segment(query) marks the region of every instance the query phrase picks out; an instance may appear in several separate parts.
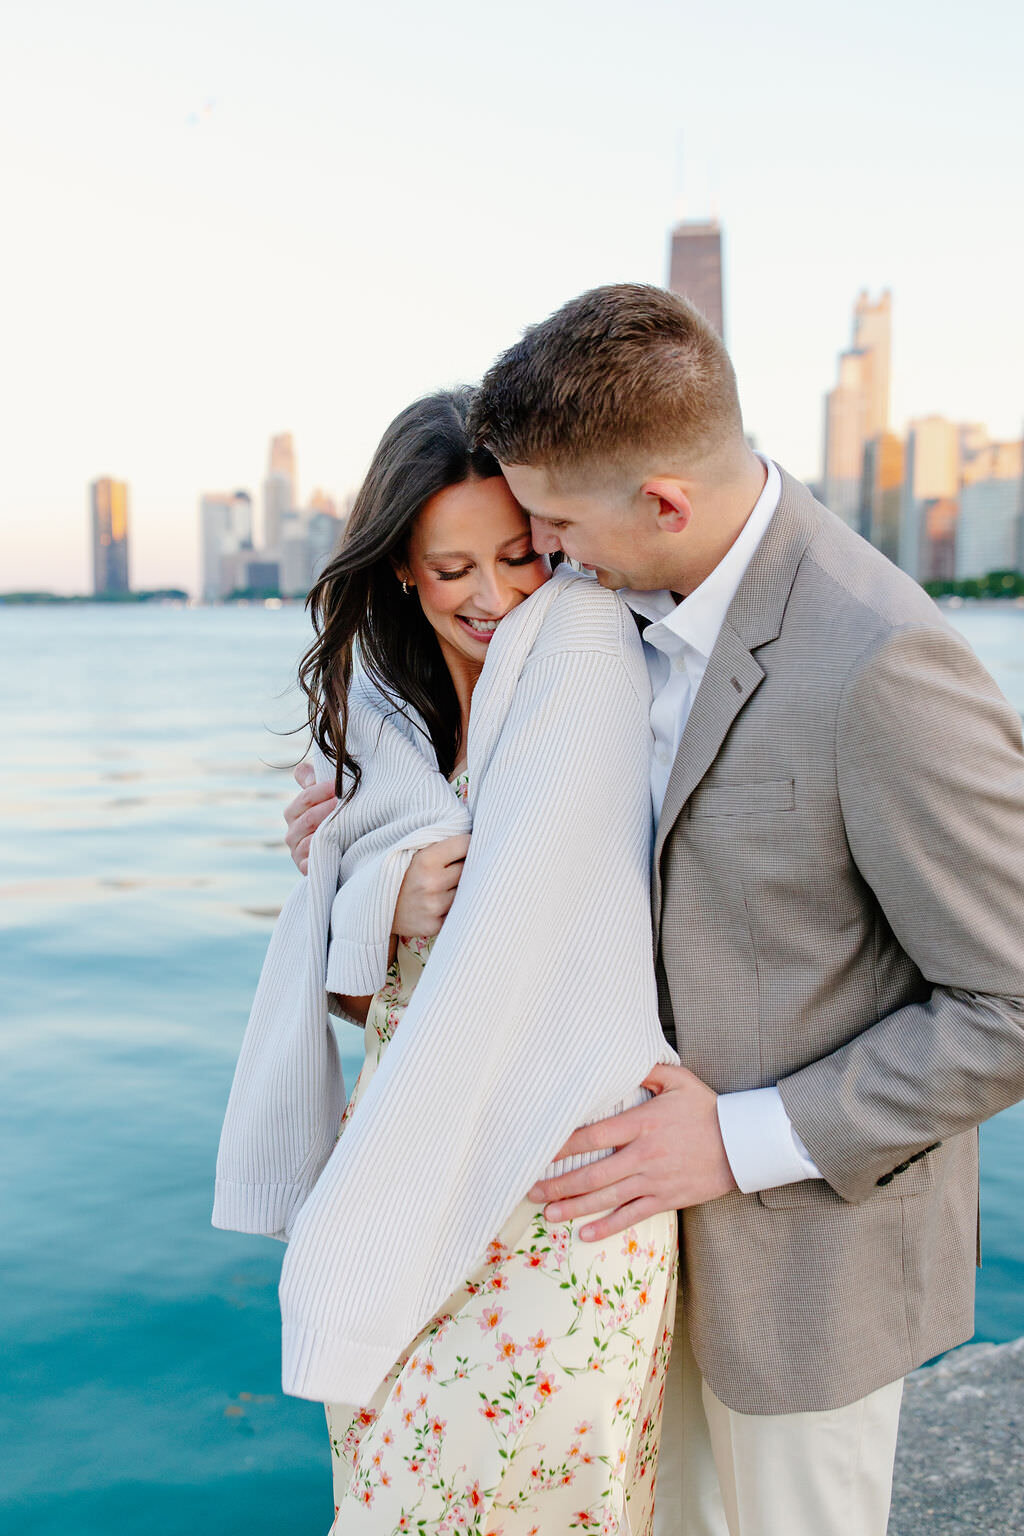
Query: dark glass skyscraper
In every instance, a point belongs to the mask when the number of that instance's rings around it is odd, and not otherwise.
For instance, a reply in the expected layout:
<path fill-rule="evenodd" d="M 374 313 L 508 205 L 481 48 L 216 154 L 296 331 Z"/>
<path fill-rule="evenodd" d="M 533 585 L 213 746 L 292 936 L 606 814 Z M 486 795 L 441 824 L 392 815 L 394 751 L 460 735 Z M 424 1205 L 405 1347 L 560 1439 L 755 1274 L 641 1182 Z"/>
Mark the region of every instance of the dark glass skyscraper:
<path fill-rule="evenodd" d="M 724 329 L 721 242 L 721 230 L 717 221 L 703 222 L 681 222 L 671 233 L 669 287 L 672 292 L 688 299 L 724 338 Z"/>

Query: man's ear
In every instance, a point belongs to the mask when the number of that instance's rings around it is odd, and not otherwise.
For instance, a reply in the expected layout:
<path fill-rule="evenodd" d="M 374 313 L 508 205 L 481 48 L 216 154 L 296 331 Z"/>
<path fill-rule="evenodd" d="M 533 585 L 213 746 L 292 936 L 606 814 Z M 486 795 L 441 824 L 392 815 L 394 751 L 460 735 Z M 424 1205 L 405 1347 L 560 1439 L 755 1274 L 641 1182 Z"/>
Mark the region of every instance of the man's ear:
<path fill-rule="evenodd" d="M 658 477 L 647 480 L 641 487 L 641 494 L 656 504 L 656 516 L 660 530 L 669 533 L 684 532 L 692 517 L 692 506 L 682 481 L 669 477 Z"/>

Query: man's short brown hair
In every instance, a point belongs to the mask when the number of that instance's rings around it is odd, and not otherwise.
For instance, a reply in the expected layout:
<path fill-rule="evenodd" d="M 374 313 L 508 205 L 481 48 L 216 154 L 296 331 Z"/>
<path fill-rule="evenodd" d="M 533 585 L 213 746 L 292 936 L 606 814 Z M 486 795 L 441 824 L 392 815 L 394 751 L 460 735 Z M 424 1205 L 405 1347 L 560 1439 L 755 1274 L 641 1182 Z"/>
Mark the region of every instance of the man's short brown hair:
<path fill-rule="evenodd" d="M 486 373 L 469 421 L 472 436 L 504 463 L 575 469 L 585 465 L 626 465 L 641 452 L 662 449 L 699 460 L 743 432 L 734 370 L 721 338 L 690 303 L 650 284 L 619 284 L 594 288 L 565 304 L 547 319 L 527 329 L 520 341 L 503 353 Z"/>

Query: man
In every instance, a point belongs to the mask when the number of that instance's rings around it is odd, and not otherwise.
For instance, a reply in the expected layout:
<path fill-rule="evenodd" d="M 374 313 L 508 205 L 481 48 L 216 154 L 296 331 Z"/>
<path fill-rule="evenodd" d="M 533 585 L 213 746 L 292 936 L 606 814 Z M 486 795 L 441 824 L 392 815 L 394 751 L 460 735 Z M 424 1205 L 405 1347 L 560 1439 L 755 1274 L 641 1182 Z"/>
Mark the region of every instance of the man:
<path fill-rule="evenodd" d="M 590 291 L 532 329 L 488 371 L 476 410 L 477 437 L 496 454 L 544 552 L 562 551 L 623 592 L 643 627 L 653 687 L 654 929 L 663 1024 L 684 1065 L 655 1071 L 649 1103 L 575 1135 L 559 1155 L 605 1147 L 614 1154 L 532 1191 L 555 1220 L 611 1212 L 582 1231 L 596 1241 L 654 1210 L 679 1209 L 683 1283 L 659 1484 L 660 1526 L 694 1536 L 881 1536 L 886 1529 L 902 1380 L 908 1369 L 971 1336 L 977 1243 L 977 1123 L 1024 1095 L 1024 760 L 1019 719 L 923 592 L 745 442 L 733 370 L 720 339 L 685 302 L 654 288 L 623 285 Z M 459 850 L 437 850 L 405 894 L 440 921 L 457 883 Z"/>

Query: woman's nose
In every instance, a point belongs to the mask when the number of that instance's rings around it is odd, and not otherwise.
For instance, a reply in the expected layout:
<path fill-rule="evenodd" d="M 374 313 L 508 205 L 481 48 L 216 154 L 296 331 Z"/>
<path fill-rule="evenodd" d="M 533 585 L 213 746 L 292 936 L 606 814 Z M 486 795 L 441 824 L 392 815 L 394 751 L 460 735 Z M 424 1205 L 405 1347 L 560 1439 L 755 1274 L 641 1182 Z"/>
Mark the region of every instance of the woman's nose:
<path fill-rule="evenodd" d="M 476 597 L 477 602 L 488 616 L 496 618 L 503 616 L 509 607 L 509 592 L 510 584 L 497 569 L 488 570 L 480 569 Z"/>

